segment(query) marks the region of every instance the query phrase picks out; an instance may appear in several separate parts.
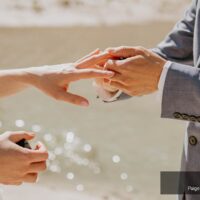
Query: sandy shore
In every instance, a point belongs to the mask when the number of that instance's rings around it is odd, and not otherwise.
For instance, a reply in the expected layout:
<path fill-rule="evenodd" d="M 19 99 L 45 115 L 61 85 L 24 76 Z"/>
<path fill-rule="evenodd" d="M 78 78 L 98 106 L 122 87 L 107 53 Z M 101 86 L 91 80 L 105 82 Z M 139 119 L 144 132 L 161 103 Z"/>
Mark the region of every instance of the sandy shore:
<path fill-rule="evenodd" d="M 50 200 L 56 199 L 63 200 L 67 198 L 71 200 L 81 199 L 130 200 L 147 200 L 174 199 L 174 197 L 165 197 L 159 195 L 159 175 L 162 170 L 179 170 L 180 159 L 184 129 L 183 123 L 170 120 L 160 120 L 160 104 L 155 100 L 156 95 L 140 98 L 134 98 L 124 102 L 119 102 L 112 104 L 104 104 L 95 98 L 95 94 L 91 86 L 91 81 L 73 84 L 72 90 L 88 97 L 91 102 L 91 107 L 87 110 L 62 103 L 58 103 L 46 97 L 39 92 L 31 89 L 16 96 L 1 100 L 0 106 L 1 112 L 0 117 L 3 123 L 3 127 L 1 131 L 8 129 L 15 129 L 14 124 L 15 119 L 24 119 L 28 124 L 25 128 L 29 128 L 30 124 L 39 123 L 43 128 L 41 135 L 47 131 L 51 131 L 58 135 L 60 130 L 67 129 L 73 129 L 82 140 L 93 145 L 96 153 L 93 159 L 99 162 L 102 168 L 102 173 L 96 176 L 86 169 L 78 166 L 72 165 L 70 169 L 63 167 L 62 174 L 52 176 L 50 171 L 42 176 L 38 185 L 26 185 L 19 188 L 15 187 L 5 187 L 4 192 L 5 200 L 47 199 Z M 129 26 L 127 25 L 114 27 L 78 28 L 0 28 L 0 65 L 2 69 L 14 67 L 35 66 L 71 62 L 79 58 L 94 49 L 98 47 L 102 49 L 112 46 L 127 45 L 142 45 L 149 48 L 154 47 L 165 35 L 172 27 L 172 23 L 154 23 L 138 26 Z M 74 170 L 77 178 L 74 182 L 69 182 L 65 180 L 65 173 L 70 170 Z M 116 166 L 111 161 L 112 156 L 116 154 L 121 156 L 121 163 Z M 81 193 L 76 191 L 76 187 L 79 183 L 84 184 L 85 188 Z M 128 180 L 122 181 L 119 177 L 122 172 L 128 173 Z M 129 194 L 126 188 L 130 185 L 134 186 L 134 190 Z M 59 159 L 64 162 L 63 158 Z"/>

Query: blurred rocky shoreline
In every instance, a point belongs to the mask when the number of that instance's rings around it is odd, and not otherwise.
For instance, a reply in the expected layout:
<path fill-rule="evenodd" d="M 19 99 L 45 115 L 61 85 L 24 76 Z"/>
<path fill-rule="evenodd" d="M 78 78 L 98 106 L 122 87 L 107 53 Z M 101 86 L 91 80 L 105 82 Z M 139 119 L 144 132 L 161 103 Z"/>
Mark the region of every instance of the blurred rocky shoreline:
<path fill-rule="evenodd" d="M 124 1 L 119 0 L 14 0 L 10 1 L 0 1 L 0 26 L 70 26 L 76 26 L 83 25 L 89 26 L 108 25 L 131 24 L 136 24 L 145 23 L 151 21 L 175 21 L 180 17 L 187 6 L 191 0 L 122 0 Z"/>

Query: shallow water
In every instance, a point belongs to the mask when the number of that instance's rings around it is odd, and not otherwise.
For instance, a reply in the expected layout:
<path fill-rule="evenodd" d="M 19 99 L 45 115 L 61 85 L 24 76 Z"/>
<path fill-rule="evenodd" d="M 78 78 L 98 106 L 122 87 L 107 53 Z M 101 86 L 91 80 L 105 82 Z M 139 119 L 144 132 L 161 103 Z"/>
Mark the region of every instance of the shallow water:
<path fill-rule="evenodd" d="M 1 112 L 0 118 L 2 123 L 1 131 L 24 129 L 38 132 L 38 138 L 45 142 L 51 152 L 49 171 L 43 174 L 38 185 L 29 186 L 25 185 L 18 189 L 14 187 L 6 187 L 4 193 L 5 199 L 28 199 L 21 195 L 23 190 L 32 199 L 38 198 L 38 193 L 50 200 L 58 196 L 60 200 L 69 198 L 69 191 L 73 191 L 76 195 L 80 193 L 84 199 L 88 199 L 87 194 L 93 195 L 97 199 L 111 199 L 115 200 L 122 199 L 166 199 L 159 195 L 159 176 L 161 170 L 178 170 L 184 133 L 184 123 L 171 120 L 160 119 L 160 103 L 156 99 L 156 94 L 140 98 L 134 98 L 124 101 L 108 104 L 103 103 L 97 98 L 90 81 L 84 81 L 72 85 L 72 91 L 84 95 L 89 98 L 91 105 L 88 109 L 73 106 L 52 100 L 37 91 L 32 89 L 9 98 L 2 99 L 0 104 Z M 94 49 L 98 47 L 103 49 L 109 46 L 130 45 L 143 45 L 147 47 L 151 47 L 161 40 L 170 29 L 172 24 L 155 24 L 143 26 L 121 26 L 109 28 L 57 28 L 49 29 L 0 29 L 0 61 L 2 68 L 9 68 L 13 66 L 28 66 L 69 62 L 77 59 Z"/>

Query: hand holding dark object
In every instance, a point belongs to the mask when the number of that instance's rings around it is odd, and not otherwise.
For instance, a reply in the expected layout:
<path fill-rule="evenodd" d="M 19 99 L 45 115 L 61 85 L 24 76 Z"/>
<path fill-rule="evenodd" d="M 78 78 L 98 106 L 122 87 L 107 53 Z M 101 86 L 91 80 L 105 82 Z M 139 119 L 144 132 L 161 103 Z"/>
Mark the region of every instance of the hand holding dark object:
<path fill-rule="evenodd" d="M 48 154 L 46 148 L 42 143 L 38 143 L 35 149 L 30 149 L 30 147 L 26 141 L 34 139 L 35 134 L 30 132 L 22 131 L 17 132 L 7 132 L 1 135 L 0 136 L 0 164 L 1 168 L 0 173 L 0 183 L 8 185 L 19 185 L 25 182 L 32 183 L 36 182 L 39 172 L 46 170 L 46 161 L 48 158 Z"/>

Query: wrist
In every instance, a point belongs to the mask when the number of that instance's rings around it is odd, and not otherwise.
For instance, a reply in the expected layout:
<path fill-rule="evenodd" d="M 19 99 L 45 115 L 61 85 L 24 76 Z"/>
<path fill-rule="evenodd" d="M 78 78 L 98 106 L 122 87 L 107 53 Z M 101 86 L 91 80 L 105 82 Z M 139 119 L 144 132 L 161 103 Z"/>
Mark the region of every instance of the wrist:
<path fill-rule="evenodd" d="M 34 86 L 37 85 L 38 85 L 38 81 L 40 80 L 39 77 L 41 76 L 40 73 L 38 73 L 39 68 L 37 67 L 32 67 L 28 68 L 25 68 L 21 70 L 21 79 L 25 84 Z"/>

